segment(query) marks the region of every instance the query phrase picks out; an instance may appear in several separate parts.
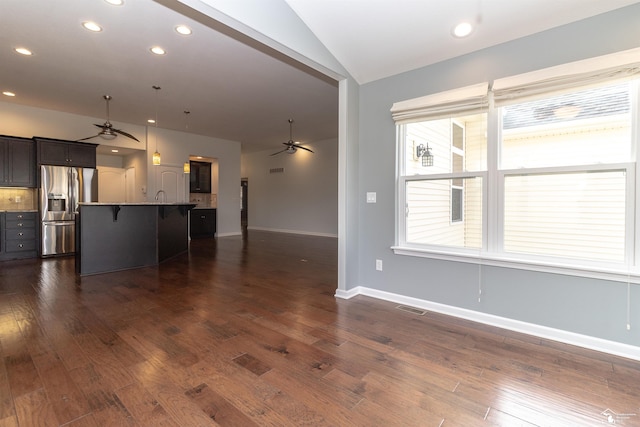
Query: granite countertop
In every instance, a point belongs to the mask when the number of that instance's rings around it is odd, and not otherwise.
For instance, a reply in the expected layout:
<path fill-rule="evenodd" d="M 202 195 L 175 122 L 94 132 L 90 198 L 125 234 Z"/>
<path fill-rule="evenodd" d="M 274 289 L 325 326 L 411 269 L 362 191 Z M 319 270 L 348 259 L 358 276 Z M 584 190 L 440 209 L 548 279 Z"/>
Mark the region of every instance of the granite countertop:
<path fill-rule="evenodd" d="M 0 212 L 38 212 L 38 210 L 36 209 L 0 209 Z"/>
<path fill-rule="evenodd" d="M 82 202 L 78 204 L 81 206 L 195 206 L 195 203 L 183 202 L 109 202 L 111 203 L 103 202 Z"/>

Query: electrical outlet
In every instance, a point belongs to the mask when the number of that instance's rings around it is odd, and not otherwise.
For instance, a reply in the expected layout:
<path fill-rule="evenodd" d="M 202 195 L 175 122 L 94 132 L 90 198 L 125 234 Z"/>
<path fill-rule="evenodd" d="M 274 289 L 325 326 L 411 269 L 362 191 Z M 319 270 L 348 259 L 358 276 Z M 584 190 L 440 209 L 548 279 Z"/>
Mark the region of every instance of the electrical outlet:
<path fill-rule="evenodd" d="M 366 195 L 366 202 L 369 203 L 376 203 L 376 192 L 367 192 Z"/>
<path fill-rule="evenodd" d="M 376 270 L 378 271 L 382 271 L 383 269 L 383 261 L 378 259 L 376 261 Z"/>
<path fill-rule="evenodd" d="M 21 203 L 22 199 L 21 196 L 16 196 L 15 199 L 15 203 Z"/>

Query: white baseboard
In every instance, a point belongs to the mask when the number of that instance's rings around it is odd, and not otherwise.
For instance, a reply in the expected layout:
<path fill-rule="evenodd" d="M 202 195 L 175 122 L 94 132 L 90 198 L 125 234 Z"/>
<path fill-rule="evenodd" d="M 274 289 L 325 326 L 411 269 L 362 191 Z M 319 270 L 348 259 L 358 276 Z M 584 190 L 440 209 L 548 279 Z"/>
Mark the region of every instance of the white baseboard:
<path fill-rule="evenodd" d="M 630 359 L 640 361 L 640 347 L 630 345 L 566 331 L 511 319 L 475 311 L 415 298 L 359 286 L 348 291 L 336 290 L 335 296 L 344 299 L 352 298 L 358 295 L 363 295 L 387 301 L 423 309 L 497 327 L 581 347 Z"/>
<path fill-rule="evenodd" d="M 216 237 L 222 237 L 237 236 L 241 236 L 242 234 L 242 232 L 229 232 L 225 233 L 216 233 Z"/>
<path fill-rule="evenodd" d="M 250 230 L 263 231 L 283 233 L 295 234 L 311 236 L 337 238 L 337 234 L 325 233 L 296 230 L 278 229 L 273 228 L 263 227 L 248 226 L 247 229 Z"/>

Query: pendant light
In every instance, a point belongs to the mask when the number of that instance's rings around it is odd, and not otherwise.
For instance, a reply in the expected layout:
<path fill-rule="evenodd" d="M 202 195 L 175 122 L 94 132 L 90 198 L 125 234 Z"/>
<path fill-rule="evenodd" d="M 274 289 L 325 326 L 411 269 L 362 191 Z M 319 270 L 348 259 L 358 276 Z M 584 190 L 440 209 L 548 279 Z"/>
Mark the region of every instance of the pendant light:
<path fill-rule="evenodd" d="M 161 164 L 161 156 L 157 149 L 158 133 L 157 131 L 158 127 L 158 92 L 161 88 L 161 87 L 154 85 L 153 88 L 156 92 L 156 103 L 155 126 L 155 140 L 156 144 L 155 151 L 153 155 L 153 165 L 157 166 Z"/>
<path fill-rule="evenodd" d="M 186 161 L 183 166 L 183 170 L 184 174 L 190 174 L 190 161 Z M 185 118 L 185 131 L 188 131 L 188 116 L 190 113 L 190 111 L 186 110 L 184 110 Z"/>

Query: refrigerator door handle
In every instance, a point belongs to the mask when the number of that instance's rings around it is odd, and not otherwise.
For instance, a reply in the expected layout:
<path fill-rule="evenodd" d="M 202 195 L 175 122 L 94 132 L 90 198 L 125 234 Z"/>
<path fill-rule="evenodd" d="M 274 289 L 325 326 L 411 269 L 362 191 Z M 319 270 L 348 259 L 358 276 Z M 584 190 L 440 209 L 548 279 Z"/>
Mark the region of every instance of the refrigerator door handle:
<path fill-rule="evenodd" d="M 76 199 L 74 189 L 75 185 L 74 184 L 75 177 L 74 176 L 74 168 L 70 168 L 68 171 L 68 194 L 69 202 L 66 208 L 67 212 L 72 219 L 75 211 Z"/>

